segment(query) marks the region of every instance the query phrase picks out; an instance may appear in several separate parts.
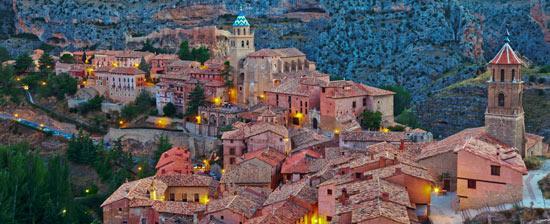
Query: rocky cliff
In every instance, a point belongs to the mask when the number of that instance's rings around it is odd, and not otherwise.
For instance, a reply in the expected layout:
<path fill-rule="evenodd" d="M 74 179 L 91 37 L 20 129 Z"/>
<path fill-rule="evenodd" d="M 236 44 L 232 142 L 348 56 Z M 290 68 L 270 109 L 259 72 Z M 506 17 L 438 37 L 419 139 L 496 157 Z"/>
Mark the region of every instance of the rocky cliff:
<path fill-rule="evenodd" d="M 277 0 L 254 1 L 244 0 L 126 0 L 110 1 L 88 0 L 1 0 L 4 4 L 0 9 L 14 15 L 12 21 L 4 19 L 1 24 L 13 24 L 17 33 L 33 33 L 43 42 L 68 49 L 75 49 L 85 47 L 114 49 L 139 48 L 145 39 L 152 41 L 155 47 L 175 49 L 178 43 L 177 39 L 194 27 L 215 25 L 227 29 L 240 9 L 247 15 L 255 30 L 257 48 L 296 47 L 308 54 L 309 59 L 317 62 L 319 70 L 374 85 L 402 84 L 413 93 L 415 106 L 436 104 L 434 96 L 447 86 L 476 77 L 483 69 L 485 62 L 493 56 L 501 45 L 505 29 L 511 30 L 513 48 L 531 64 L 547 64 L 550 59 L 550 2 L 543 0 L 509 0 L 505 1 L 465 0 Z M 459 130 L 467 125 L 456 124 Z M 477 99 L 464 98 L 477 103 Z M 458 113 L 470 114 L 467 110 Z M 431 124 L 435 120 L 426 120 Z"/>

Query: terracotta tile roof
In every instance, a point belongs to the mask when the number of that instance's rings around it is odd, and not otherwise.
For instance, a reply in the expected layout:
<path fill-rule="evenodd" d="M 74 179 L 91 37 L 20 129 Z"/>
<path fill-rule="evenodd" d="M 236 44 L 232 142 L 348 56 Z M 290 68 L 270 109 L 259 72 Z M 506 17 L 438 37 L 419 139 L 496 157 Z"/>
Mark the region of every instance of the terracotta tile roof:
<path fill-rule="evenodd" d="M 111 69 L 110 68 L 109 73 L 115 74 L 130 75 L 137 75 L 144 74 L 146 73 L 136 68 L 132 67 L 115 67 Z"/>
<path fill-rule="evenodd" d="M 157 193 L 161 193 L 160 194 L 166 190 L 167 186 L 166 184 L 153 177 L 149 177 L 141 179 L 134 181 L 128 182 L 123 184 L 114 192 L 102 203 L 101 207 L 123 199 L 127 199 L 131 200 L 136 198 L 141 199 L 148 199 L 147 192 L 151 185 L 154 180 L 157 189 Z"/>
<path fill-rule="evenodd" d="M 260 160 L 248 160 L 237 165 L 226 171 L 222 176 L 220 183 L 225 184 L 270 184 L 272 180 L 273 167 L 267 163 Z"/>
<path fill-rule="evenodd" d="M 395 175 L 401 173 L 414 177 L 426 180 L 427 181 L 434 182 L 434 179 L 430 172 L 425 168 L 417 164 L 413 165 L 400 162 L 394 165 L 387 166 L 382 168 L 371 170 L 364 173 L 364 175 L 371 175 L 374 177 L 378 177 L 384 179 Z"/>
<path fill-rule="evenodd" d="M 523 64 L 522 60 L 519 58 L 509 44 L 510 43 L 505 43 L 499 51 L 495 56 L 489 63 L 489 64 L 500 65 L 519 65 Z"/>
<path fill-rule="evenodd" d="M 331 139 L 312 130 L 307 128 L 301 128 L 297 129 L 293 129 L 289 130 L 290 140 L 291 140 L 293 152 L 299 151 L 303 149 L 305 149 L 321 144 L 332 141 L 331 140 Z"/>
<path fill-rule="evenodd" d="M 280 186 L 272 192 L 264 203 L 264 206 L 272 204 L 279 202 L 284 201 L 292 197 L 294 197 L 307 202 L 311 204 L 315 203 L 317 200 L 317 191 L 314 187 L 310 186 L 310 182 L 308 178 L 305 178 L 301 180 L 293 183 L 285 184 Z"/>
<path fill-rule="evenodd" d="M 306 56 L 304 53 L 299 50 L 295 48 L 282 48 L 278 49 L 273 49 L 277 52 L 283 56 L 280 57 L 299 57 Z"/>
<path fill-rule="evenodd" d="M 232 195 L 234 196 L 225 197 L 221 199 L 215 200 L 212 201 L 208 204 L 206 214 L 214 213 L 226 209 L 228 209 L 235 213 L 245 216 L 247 218 L 251 218 L 262 205 L 262 203 L 258 203 L 257 201 L 253 200 L 241 195 Z"/>
<path fill-rule="evenodd" d="M 292 223 L 296 223 L 307 214 L 312 211 L 307 208 L 303 207 L 296 203 L 291 200 L 288 200 L 282 203 L 275 204 L 273 208 L 268 211 L 265 211 L 265 214 L 245 221 L 245 224 L 273 224 Z"/>
<path fill-rule="evenodd" d="M 271 148 L 266 148 L 268 149 L 258 150 L 244 154 L 243 156 L 245 161 L 253 159 L 258 159 L 268 164 L 273 167 L 276 167 L 280 165 L 286 157 L 283 153 L 278 150 Z"/>
<path fill-rule="evenodd" d="M 392 202 L 376 199 L 378 200 L 373 200 L 362 203 L 353 209 L 352 214 L 352 223 L 358 223 L 372 219 L 382 217 L 387 218 L 398 223 L 408 224 L 411 223 L 409 219 L 408 213 L 406 207 Z"/>
<path fill-rule="evenodd" d="M 181 186 L 190 187 L 217 187 L 218 182 L 211 177 L 197 174 L 174 174 L 170 175 L 157 176 L 156 178 L 164 183 L 169 187 L 183 187 Z"/>
<path fill-rule="evenodd" d="M 327 95 L 327 97 L 334 98 L 346 98 L 350 97 L 369 96 L 391 95 L 395 94 L 394 92 L 373 87 L 351 81 L 341 80 L 331 81 L 324 87 L 330 88 L 334 88 L 335 92 L 330 95 Z"/>
<path fill-rule="evenodd" d="M 349 197 L 349 203 L 345 205 L 340 203 L 337 205 L 337 210 L 342 213 L 350 211 L 353 207 L 355 205 L 368 201 L 378 199 L 383 199 L 389 201 L 411 208 L 415 208 L 415 205 L 411 203 L 407 189 L 404 187 L 379 178 L 374 178 L 369 180 L 363 180 L 347 182 L 343 182 L 337 185 L 335 189 L 336 198 L 342 196 L 342 192 L 345 190 Z M 385 195 L 388 197 L 384 199 Z"/>
<path fill-rule="evenodd" d="M 152 59 L 157 60 L 179 60 L 178 57 L 178 55 L 174 54 L 160 54 L 153 56 Z"/>
<path fill-rule="evenodd" d="M 155 202 L 152 207 L 153 209 L 159 213 L 165 213 L 182 215 L 191 216 L 199 212 L 201 212 L 206 210 L 206 206 L 202 205 L 198 203 L 189 202 L 169 201 L 155 201 Z"/>
<path fill-rule="evenodd" d="M 189 61 L 179 60 L 179 59 L 174 61 L 169 64 L 168 63 L 168 67 L 178 67 L 191 68 L 200 66 L 200 63 L 195 61 Z"/>
<path fill-rule="evenodd" d="M 172 148 L 163 153 L 162 154 L 155 168 L 158 170 L 158 169 L 166 166 L 171 163 L 190 163 L 190 153 L 187 149 L 180 147 L 172 147 Z"/>
<path fill-rule="evenodd" d="M 314 172 L 319 171 L 320 167 L 314 165 L 321 164 L 314 161 L 318 160 L 322 156 L 313 150 L 307 149 L 308 150 L 303 150 L 293 154 L 286 159 L 283 164 L 280 172 L 283 174 L 287 174 L 298 173 L 305 174 Z"/>
<path fill-rule="evenodd" d="M 346 141 L 372 142 L 399 142 L 403 140 L 407 139 L 405 132 L 387 132 L 387 133 L 375 131 L 359 131 L 357 132 L 343 132 L 340 136 L 341 140 Z"/>
<path fill-rule="evenodd" d="M 130 208 L 139 207 L 150 207 L 157 201 L 149 199 L 141 198 L 135 198 L 131 200 L 130 199 L 129 206 Z"/>
<path fill-rule="evenodd" d="M 281 84 L 273 89 L 265 91 L 270 92 L 282 94 L 286 94 L 304 96 L 309 96 L 308 92 L 304 91 L 304 89 L 302 85 L 300 85 L 300 78 L 296 77 L 288 77 L 282 80 L 281 79 Z"/>
<path fill-rule="evenodd" d="M 255 122 L 249 123 L 236 130 L 229 131 L 222 134 L 222 139 L 243 139 L 247 138 L 269 131 L 281 136 L 281 137 L 286 138 L 288 137 L 288 129 L 284 126 L 261 121 L 259 122 Z"/>
<path fill-rule="evenodd" d="M 282 55 L 278 52 L 276 50 L 270 49 L 262 49 L 255 52 L 248 54 L 248 57 L 281 57 Z"/>
<path fill-rule="evenodd" d="M 484 127 L 479 127 L 477 128 L 473 128 L 467 129 L 448 137 L 440 141 L 434 142 L 425 146 L 420 154 L 416 159 L 420 160 L 448 152 L 457 152 L 461 150 L 465 150 L 502 165 L 507 166 L 521 172 L 526 172 L 525 164 L 524 163 L 516 149 L 509 146 L 490 136 L 486 131 Z"/>

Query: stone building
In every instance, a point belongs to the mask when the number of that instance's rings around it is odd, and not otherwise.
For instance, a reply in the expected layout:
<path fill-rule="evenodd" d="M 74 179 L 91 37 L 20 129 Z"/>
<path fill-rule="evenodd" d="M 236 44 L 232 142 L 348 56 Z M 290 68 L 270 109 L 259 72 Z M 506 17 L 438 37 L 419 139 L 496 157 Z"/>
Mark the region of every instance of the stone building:
<path fill-rule="evenodd" d="M 229 39 L 229 53 L 230 63 L 233 67 L 235 71 L 240 71 L 243 67 L 243 61 L 246 56 L 251 53 L 255 51 L 254 36 L 254 32 L 250 29 L 250 24 L 244 15 L 245 14 L 240 13 L 232 25 L 232 32 L 228 39 Z M 236 76 L 232 80 L 237 80 Z"/>
<path fill-rule="evenodd" d="M 504 45 L 493 59 L 489 62 L 488 69 L 491 73 L 491 77 L 488 83 L 487 109 L 485 115 L 485 126 L 488 133 L 502 142 L 518 149 L 523 157 L 537 155 L 542 155 L 542 147 L 532 148 L 526 148 L 525 145 L 527 141 L 525 131 L 525 121 L 522 103 L 523 93 L 523 83 L 521 75 L 521 66 L 524 64 L 511 47 L 509 43 L 510 41 L 508 36 L 506 36 Z"/>
<path fill-rule="evenodd" d="M 394 92 L 389 91 L 369 86 L 351 81 L 340 80 L 338 81 L 332 81 L 322 88 L 320 100 L 320 107 L 321 129 L 328 130 L 339 129 L 338 118 L 343 116 L 350 115 L 356 118 L 359 118 L 363 111 L 367 110 L 373 112 L 377 111 L 382 113 L 382 126 L 389 126 L 394 123 L 393 106 L 393 98 Z"/>
<path fill-rule="evenodd" d="M 220 128 L 228 127 L 239 119 L 239 114 L 246 110 L 236 105 L 227 104 L 219 106 L 209 106 L 199 107 L 199 114 L 201 117 L 201 124 L 198 124 L 199 128 L 196 134 L 210 136 L 218 136 L 220 133 Z"/>
<path fill-rule="evenodd" d="M 188 80 L 187 73 L 192 69 L 198 68 L 201 64 L 198 62 L 177 60 L 167 64 L 165 74 L 158 75 L 159 83 L 157 83 L 155 93 L 157 111 L 161 114 L 163 113 L 163 107 L 169 103 L 173 103 L 176 107 L 178 112 L 184 113 L 183 112 L 185 98 L 184 85 L 186 80 Z"/>
<path fill-rule="evenodd" d="M 217 190 L 218 182 L 210 177 L 192 174 L 176 174 L 174 175 L 164 175 L 156 177 L 149 177 L 126 183 L 122 185 L 102 203 L 101 207 L 103 210 L 103 223 L 110 224 L 114 224 L 127 223 L 131 224 L 150 223 L 164 223 L 170 220 L 176 221 L 189 222 L 198 221 L 202 216 L 205 210 L 205 205 L 211 199 L 217 198 Z"/>
<path fill-rule="evenodd" d="M 102 95 L 109 99 L 125 104 L 132 102 L 146 87 L 145 72 L 133 67 L 104 67 L 96 69 L 95 73 L 95 82 L 91 87 L 97 90 Z"/>
<path fill-rule="evenodd" d="M 280 84 L 285 77 L 290 76 L 295 76 L 290 73 L 306 71 L 315 71 L 315 66 L 313 62 L 308 61 L 305 54 L 295 48 L 284 48 L 282 49 L 263 49 L 249 54 L 245 59 L 237 77 L 237 84 L 240 103 L 250 105 L 254 105 L 265 100 L 265 92 Z"/>
<path fill-rule="evenodd" d="M 167 72 L 167 68 L 172 62 L 177 61 L 179 60 L 178 55 L 174 54 L 160 54 L 153 56 L 150 60 L 149 64 L 151 65 L 150 71 L 153 76 L 157 76 L 157 74 L 164 74 Z"/>
<path fill-rule="evenodd" d="M 286 109 L 288 113 L 290 124 L 297 127 L 309 126 L 313 129 L 318 129 L 319 127 L 318 121 L 314 118 L 310 119 L 309 115 L 311 111 L 320 109 L 320 95 L 322 87 L 328 83 L 330 78 L 329 75 L 320 73 L 315 71 L 301 71 L 299 72 L 294 72 L 285 77 L 273 88 L 265 91 L 265 97 L 264 101 L 269 105 Z"/>

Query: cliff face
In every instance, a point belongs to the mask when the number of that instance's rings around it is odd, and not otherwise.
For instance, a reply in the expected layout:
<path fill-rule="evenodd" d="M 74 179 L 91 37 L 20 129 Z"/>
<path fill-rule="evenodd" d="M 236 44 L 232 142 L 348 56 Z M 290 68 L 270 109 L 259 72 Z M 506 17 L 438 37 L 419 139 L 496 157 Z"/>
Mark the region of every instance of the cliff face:
<path fill-rule="evenodd" d="M 155 47 L 176 50 L 180 38 L 193 37 L 192 27 L 214 25 L 227 30 L 241 8 L 255 28 L 257 48 L 295 47 L 305 52 L 311 60 L 316 61 L 319 69 L 325 72 L 374 85 L 400 84 L 413 92 L 414 105 L 438 105 L 438 99 L 433 97 L 448 86 L 475 77 L 483 70 L 484 63 L 494 55 L 503 42 L 503 35 L 508 28 L 512 36 L 512 47 L 532 64 L 547 64 L 550 59 L 550 2 L 543 0 L 520 0 L 498 1 L 474 0 L 340 0 L 270 0 L 260 1 L 238 0 L 203 0 L 199 2 L 191 0 L 120 0 L 116 1 L 82 0 L 0 0 L 5 3 L 0 8 L 13 15 L 13 21 L 4 19 L 1 24 L 13 24 L 17 33 L 34 33 L 41 41 L 71 50 L 84 47 L 123 49 L 140 48 L 145 40 L 151 41 Z M 460 103 L 452 113 L 467 113 Z M 459 130 L 474 123 L 464 123 L 455 125 Z M 476 99 L 465 98 L 468 102 L 484 104 Z M 436 119 L 427 118 L 426 123 L 433 123 Z M 480 122 L 479 116 L 470 119 Z"/>

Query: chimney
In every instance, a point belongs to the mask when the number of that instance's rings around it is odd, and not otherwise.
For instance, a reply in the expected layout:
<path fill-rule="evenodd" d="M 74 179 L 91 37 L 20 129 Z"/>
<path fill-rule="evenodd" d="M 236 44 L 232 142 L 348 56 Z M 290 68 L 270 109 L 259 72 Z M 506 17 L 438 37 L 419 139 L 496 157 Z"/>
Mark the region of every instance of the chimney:
<path fill-rule="evenodd" d="M 404 151 L 405 147 L 404 143 L 404 139 L 401 139 L 400 142 L 400 146 L 399 150 L 402 151 Z"/>

